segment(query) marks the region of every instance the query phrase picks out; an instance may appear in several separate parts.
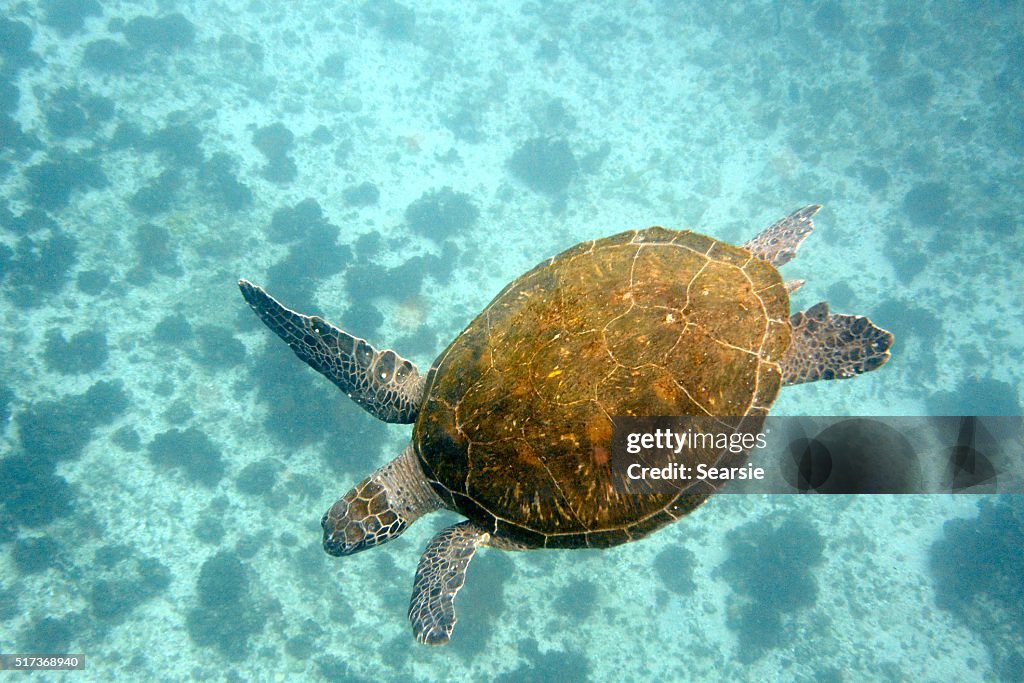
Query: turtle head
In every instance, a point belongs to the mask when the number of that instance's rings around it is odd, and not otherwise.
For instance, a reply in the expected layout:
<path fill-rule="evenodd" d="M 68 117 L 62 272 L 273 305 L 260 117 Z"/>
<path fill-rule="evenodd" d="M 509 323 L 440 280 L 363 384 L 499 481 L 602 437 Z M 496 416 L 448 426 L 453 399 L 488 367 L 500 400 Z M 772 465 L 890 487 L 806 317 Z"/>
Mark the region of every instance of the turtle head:
<path fill-rule="evenodd" d="M 386 542 L 400 535 L 420 516 L 438 509 L 443 503 L 431 489 L 417 463 L 414 449 L 410 444 L 399 457 L 385 465 L 355 486 L 332 506 L 322 518 L 323 544 L 326 553 L 335 556 L 350 555 Z"/>
<path fill-rule="evenodd" d="M 372 476 L 361 482 L 335 503 L 322 518 L 321 525 L 323 529 L 323 545 L 326 552 L 334 556 L 350 555 L 386 542 L 399 535 L 407 528 L 411 520 L 403 518 L 399 510 L 391 507 L 388 501 L 387 488 Z"/>

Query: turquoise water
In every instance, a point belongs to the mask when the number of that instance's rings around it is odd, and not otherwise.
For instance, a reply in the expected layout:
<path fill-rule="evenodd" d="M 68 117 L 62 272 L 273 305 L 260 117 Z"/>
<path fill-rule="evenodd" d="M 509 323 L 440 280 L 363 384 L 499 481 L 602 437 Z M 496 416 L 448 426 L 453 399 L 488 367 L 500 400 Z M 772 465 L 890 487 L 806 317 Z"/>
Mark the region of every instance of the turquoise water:
<path fill-rule="evenodd" d="M 801 205 L 822 203 L 815 230 L 783 275 L 807 281 L 792 300 L 796 309 L 827 299 L 836 311 L 866 315 L 896 336 L 888 365 L 850 382 L 823 382 L 784 389 L 773 410 L 792 415 L 1020 415 L 1024 331 L 1022 155 L 1024 151 L 1024 9 L 1015 2 L 505 3 L 287 3 L 49 1 L 5 4 L 0 26 L 0 321 L 0 652 L 83 652 L 87 670 L 43 679 L 258 680 L 1019 680 L 1024 678 L 1023 507 L 1018 496 L 719 496 L 689 517 L 641 542 L 604 551 L 479 552 L 458 602 L 459 623 L 450 646 L 432 649 L 414 643 L 405 614 L 419 552 L 454 513 L 431 515 L 388 546 L 337 560 L 321 550 L 319 516 L 349 487 L 402 450 L 410 428 L 378 423 L 297 359 L 249 312 L 234 283 L 251 278 L 296 310 L 317 314 L 425 368 L 507 281 L 578 241 L 651 225 L 695 229 L 738 244 Z"/>

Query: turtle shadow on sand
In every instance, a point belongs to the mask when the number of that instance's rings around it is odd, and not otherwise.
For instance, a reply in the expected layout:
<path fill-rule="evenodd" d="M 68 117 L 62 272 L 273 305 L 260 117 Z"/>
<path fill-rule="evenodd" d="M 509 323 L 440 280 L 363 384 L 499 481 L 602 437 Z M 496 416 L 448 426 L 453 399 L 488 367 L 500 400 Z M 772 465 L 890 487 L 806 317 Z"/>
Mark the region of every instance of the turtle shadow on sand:
<path fill-rule="evenodd" d="M 819 206 L 811 205 L 782 218 L 739 247 L 693 232 L 653 227 L 582 243 L 546 260 L 505 287 L 436 360 L 426 375 L 392 350 L 381 350 L 317 317 L 291 311 L 253 283 L 241 279 L 238 286 L 250 307 L 296 354 L 372 415 L 385 422 L 414 424 L 411 442 L 396 459 L 374 472 L 337 501 L 322 518 L 324 548 L 330 555 L 350 555 L 394 539 L 419 517 L 444 507 L 467 518 L 440 531 L 429 543 L 417 568 L 408 615 L 417 641 L 436 645 L 448 643 L 456 622 L 454 603 L 476 549 L 606 548 L 642 538 L 692 512 L 717 490 L 717 481 L 677 479 L 662 490 L 637 489 L 622 468 L 612 466 L 613 416 L 709 416 L 725 430 L 758 429 L 782 387 L 822 380 L 846 379 L 881 367 L 889 357 L 892 335 L 862 316 L 835 314 L 824 301 L 805 311 L 791 312 L 789 297 L 803 282 L 784 281 L 777 268 L 789 262 L 811 230 Z M 712 447 L 683 451 L 679 458 L 687 467 L 736 465 L 746 455 Z"/>

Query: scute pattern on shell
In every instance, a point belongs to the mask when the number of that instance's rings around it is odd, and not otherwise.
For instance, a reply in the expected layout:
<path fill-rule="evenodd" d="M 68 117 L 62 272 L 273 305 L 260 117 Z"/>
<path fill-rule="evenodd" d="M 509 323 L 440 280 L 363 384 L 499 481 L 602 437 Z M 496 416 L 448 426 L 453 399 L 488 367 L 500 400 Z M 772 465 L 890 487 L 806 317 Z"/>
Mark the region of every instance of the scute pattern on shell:
<path fill-rule="evenodd" d="M 502 538 L 531 547 L 607 546 L 633 540 L 677 519 L 699 505 L 714 490 L 703 482 L 675 494 L 625 495 L 616 490 L 611 465 L 612 416 L 701 415 L 725 416 L 766 415 L 781 386 L 780 360 L 790 344 L 789 299 L 777 269 L 747 251 L 695 233 L 653 227 L 578 245 L 538 266 L 507 286 L 441 355 L 427 377 L 428 390 L 412 438 L 421 464 L 434 489 L 458 510 Z"/>

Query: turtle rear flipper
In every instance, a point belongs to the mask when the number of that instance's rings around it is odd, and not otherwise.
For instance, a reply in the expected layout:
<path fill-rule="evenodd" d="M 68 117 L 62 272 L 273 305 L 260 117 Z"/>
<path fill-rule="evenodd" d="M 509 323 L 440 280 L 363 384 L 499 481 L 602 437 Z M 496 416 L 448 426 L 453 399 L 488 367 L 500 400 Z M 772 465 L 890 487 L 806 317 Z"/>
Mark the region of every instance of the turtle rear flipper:
<path fill-rule="evenodd" d="M 466 569 L 479 546 L 487 542 L 490 535 L 469 521 L 464 521 L 444 529 L 431 540 L 421 557 L 416 573 L 413 592 L 408 614 L 416 638 L 419 642 L 431 645 L 442 645 L 448 642 L 457 620 L 454 608 L 455 596 L 465 583 Z"/>
<path fill-rule="evenodd" d="M 791 260 L 795 255 L 800 245 L 814 229 L 812 218 L 821 209 L 821 205 L 809 205 L 774 223 L 742 246 L 759 258 L 770 263 L 777 268 Z"/>
<path fill-rule="evenodd" d="M 415 422 L 423 392 L 424 381 L 415 365 L 390 350 L 379 351 L 365 341 L 341 330 L 319 317 L 302 315 L 285 307 L 258 286 L 245 280 L 239 280 L 239 286 L 245 300 L 267 326 L 286 342 L 296 355 L 335 384 L 359 405 L 382 421 L 393 423 L 410 423 Z"/>
<path fill-rule="evenodd" d="M 892 334 L 876 326 L 866 317 L 830 313 L 827 302 L 821 302 L 804 312 L 799 312 L 791 316 L 792 341 L 782 361 L 783 385 L 791 385 L 820 380 L 843 379 L 876 369 L 889 359 L 889 349 L 893 342 Z"/>

